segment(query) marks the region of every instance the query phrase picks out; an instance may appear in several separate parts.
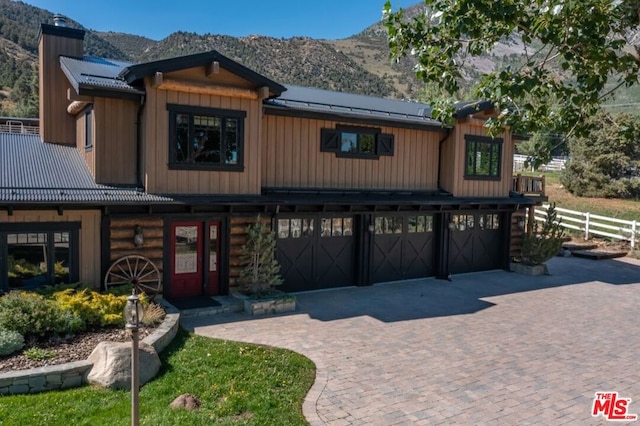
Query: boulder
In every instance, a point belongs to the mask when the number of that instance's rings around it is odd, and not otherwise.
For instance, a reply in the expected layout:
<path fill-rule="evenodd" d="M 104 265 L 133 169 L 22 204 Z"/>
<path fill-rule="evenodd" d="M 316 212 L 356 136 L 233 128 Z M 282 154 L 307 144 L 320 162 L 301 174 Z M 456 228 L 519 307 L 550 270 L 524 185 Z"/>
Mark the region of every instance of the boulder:
<path fill-rule="evenodd" d="M 96 347 L 88 358 L 88 361 L 92 362 L 93 366 L 88 374 L 87 379 L 88 383 L 95 384 L 113 389 L 120 389 L 131 390 L 131 343 L 121 342 L 101 342 Z M 158 355 L 153 346 L 140 342 L 139 347 L 139 382 L 141 386 L 154 378 L 160 369 L 161 363 Z"/>
<path fill-rule="evenodd" d="M 188 411 L 192 411 L 196 410 L 200 408 L 201 404 L 200 400 L 195 396 L 191 394 L 182 394 L 175 399 L 169 406 L 174 409 L 180 408 L 184 408 Z"/>

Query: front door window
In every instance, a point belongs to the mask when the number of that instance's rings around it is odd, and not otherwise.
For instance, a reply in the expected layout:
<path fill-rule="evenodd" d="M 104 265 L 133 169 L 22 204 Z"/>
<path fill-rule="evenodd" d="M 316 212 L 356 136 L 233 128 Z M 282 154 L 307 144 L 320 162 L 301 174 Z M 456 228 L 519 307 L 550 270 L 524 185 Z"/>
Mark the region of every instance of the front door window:
<path fill-rule="evenodd" d="M 198 269 L 197 267 L 198 263 L 198 226 L 176 226 L 175 235 L 175 273 L 177 274 L 196 273 Z"/>

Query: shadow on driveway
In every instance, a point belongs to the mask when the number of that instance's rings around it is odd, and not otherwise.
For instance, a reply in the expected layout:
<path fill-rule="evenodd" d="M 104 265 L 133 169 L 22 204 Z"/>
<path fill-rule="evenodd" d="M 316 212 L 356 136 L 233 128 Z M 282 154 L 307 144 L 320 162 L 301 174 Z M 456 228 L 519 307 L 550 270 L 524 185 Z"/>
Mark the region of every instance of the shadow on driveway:
<path fill-rule="evenodd" d="M 281 316 L 305 314 L 318 321 L 333 321 L 352 317 L 367 316 L 383 322 L 394 322 L 474 313 L 491 307 L 495 304 L 484 299 L 501 295 L 542 290 L 549 288 L 598 282 L 614 285 L 640 285 L 640 261 L 629 259 L 596 260 L 573 258 L 553 258 L 548 262 L 549 276 L 531 277 L 504 271 L 493 271 L 454 275 L 451 281 L 429 278 L 392 282 L 363 287 L 352 287 L 297 293 L 297 312 Z M 241 313 L 202 318 L 203 323 L 225 323 L 260 319 Z"/>

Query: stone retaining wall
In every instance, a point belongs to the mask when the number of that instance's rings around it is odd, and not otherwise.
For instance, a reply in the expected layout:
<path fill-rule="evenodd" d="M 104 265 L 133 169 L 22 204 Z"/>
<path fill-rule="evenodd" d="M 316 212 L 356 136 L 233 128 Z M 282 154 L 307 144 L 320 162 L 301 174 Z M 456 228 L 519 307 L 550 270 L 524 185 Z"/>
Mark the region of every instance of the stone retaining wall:
<path fill-rule="evenodd" d="M 0 373 L 0 395 L 34 393 L 78 387 L 87 383 L 86 377 L 94 365 L 88 361 L 78 361 L 70 363 L 10 372 Z M 179 328 L 180 313 L 177 309 L 161 300 L 160 302 L 166 310 L 166 315 L 162 324 L 151 334 L 141 341 L 154 347 L 158 353 L 162 352 L 174 338 Z"/>

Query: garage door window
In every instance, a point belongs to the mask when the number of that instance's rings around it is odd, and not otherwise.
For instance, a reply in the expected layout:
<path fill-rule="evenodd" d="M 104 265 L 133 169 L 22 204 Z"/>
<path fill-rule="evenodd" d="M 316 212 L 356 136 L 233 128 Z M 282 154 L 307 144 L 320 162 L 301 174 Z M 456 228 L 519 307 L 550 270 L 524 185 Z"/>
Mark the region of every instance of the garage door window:
<path fill-rule="evenodd" d="M 401 234 L 403 227 L 403 217 L 375 217 L 375 233 L 380 235 L 385 234 Z"/>
<path fill-rule="evenodd" d="M 336 217 L 338 218 L 322 218 L 321 238 L 322 237 L 352 236 L 353 232 L 352 218 Z"/>
<path fill-rule="evenodd" d="M 453 225 L 453 229 L 457 231 L 465 231 L 474 229 L 475 221 L 474 215 L 468 214 L 470 215 L 453 215 L 452 221 Z"/>
<path fill-rule="evenodd" d="M 419 216 L 412 216 L 408 218 L 408 233 L 418 233 L 433 232 L 433 217 L 428 215 L 421 215 Z"/>
<path fill-rule="evenodd" d="M 307 238 L 313 236 L 314 223 L 314 219 L 292 218 L 290 219 L 279 219 L 277 223 L 278 229 L 277 231 L 278 239 L 297 238 Z"/>
<path fill-rule="evenodd" d="M 479 228 L 482 230 L 496 230 L 500 229 L 500 223 L 498 214 L 484 214 L 479 216 Z"/>

